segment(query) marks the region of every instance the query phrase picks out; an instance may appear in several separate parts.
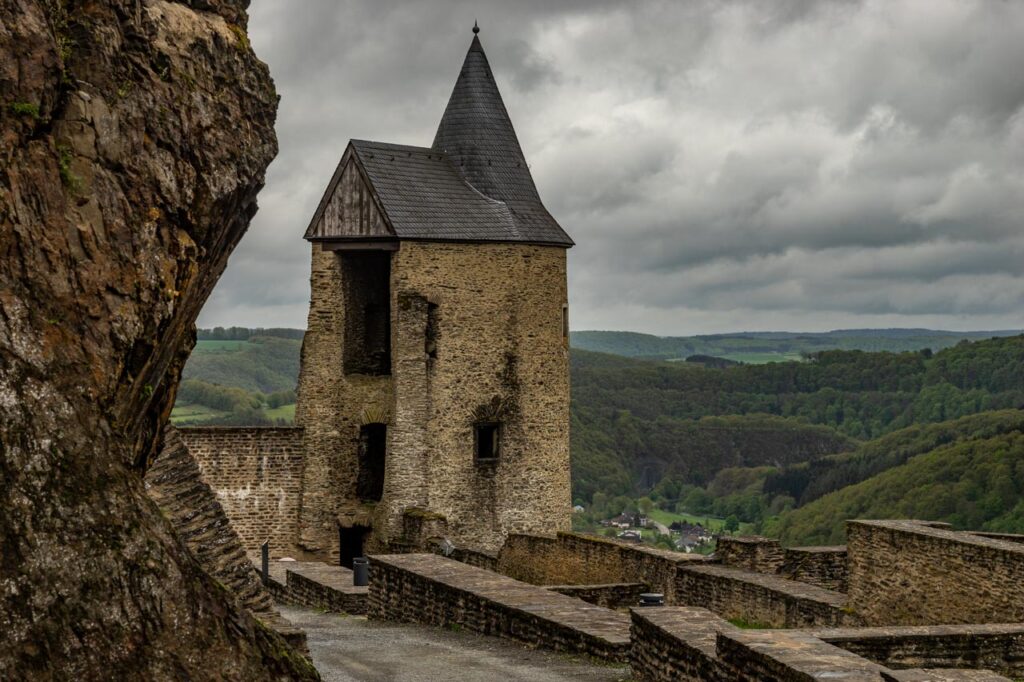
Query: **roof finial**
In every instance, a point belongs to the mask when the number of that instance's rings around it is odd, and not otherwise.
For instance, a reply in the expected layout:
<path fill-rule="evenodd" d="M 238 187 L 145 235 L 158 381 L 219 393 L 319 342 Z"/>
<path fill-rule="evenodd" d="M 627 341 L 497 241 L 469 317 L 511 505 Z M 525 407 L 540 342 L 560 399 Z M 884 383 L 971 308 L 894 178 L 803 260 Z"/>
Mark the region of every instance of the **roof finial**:
<path fill-rule="evenodd" d="M 476 20 L 474 20 L 474 25 L 472 31 L 474 34 L 478 34 L 480 31 L 480 29 L 478 25 Z"/>

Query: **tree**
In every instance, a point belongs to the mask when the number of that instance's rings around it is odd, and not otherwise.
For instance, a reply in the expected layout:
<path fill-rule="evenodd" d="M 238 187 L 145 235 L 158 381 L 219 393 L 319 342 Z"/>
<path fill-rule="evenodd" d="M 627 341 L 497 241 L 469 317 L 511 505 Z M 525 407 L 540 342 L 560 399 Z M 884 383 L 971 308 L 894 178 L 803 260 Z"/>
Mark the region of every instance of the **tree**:
<path fill-rule="evenodd" d="M 724 524 L 724 530 L 731 533 L 735 533 L 739 528 L 739 520 L 736 515 L 732 514 L 727 517 Z"/>

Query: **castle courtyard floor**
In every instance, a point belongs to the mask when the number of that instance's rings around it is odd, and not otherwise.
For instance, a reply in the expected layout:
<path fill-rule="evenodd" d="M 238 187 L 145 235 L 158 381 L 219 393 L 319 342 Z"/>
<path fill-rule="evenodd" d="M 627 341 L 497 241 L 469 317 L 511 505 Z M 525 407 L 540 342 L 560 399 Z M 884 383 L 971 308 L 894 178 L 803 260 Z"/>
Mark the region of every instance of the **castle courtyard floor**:
<path fill-rule="evenodd" d="M 508 641 L 467 632 L 421 626 L 368 621 L 365 617 L 341 615 L 280 606 L 281 613 L 295 625 L 306 631 L 313 661 L 325 682 L 428 682 L 441 681 L 480 682 L 552 682 L 575 681 L 613 682 L 631 679 L 628 667 L 595 663 L 587 659 L 539 650 L 529 650 Z"/>

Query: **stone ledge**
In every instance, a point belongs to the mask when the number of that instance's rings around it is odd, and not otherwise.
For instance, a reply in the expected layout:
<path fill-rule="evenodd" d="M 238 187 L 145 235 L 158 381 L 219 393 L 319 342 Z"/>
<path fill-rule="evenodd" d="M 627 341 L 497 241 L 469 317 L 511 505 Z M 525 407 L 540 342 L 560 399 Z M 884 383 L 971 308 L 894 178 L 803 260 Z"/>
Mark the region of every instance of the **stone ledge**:
<path fill-rule="evenodd" d="M 736 631 L 736 627 L 703 608 L 666 606 L 631 609 L 631 639 L 630 663 L 634 675 L 641 679 L 656 682 L 684 680 L 707 680 L 713 682 L 732 682 L 736 677 L 717 656 L 716 641 L 718 633 Z"/>
<path fill-rule="evenodd" d="M 846 596 L 817 586 L 788 580 L 782 577 L 715 565 L 680 567 L 676 580 L 677 599 L 687 605 L 707 608 L 726 618 L 739 618 L 773 627 L 800 627 L 854 625 L 859 624 L 859 618 L 845 609 Z"/>
<path fill-rule="evenodd" d="M 807 631 L 813 636 L 888 667 L 942 668 L 963 667 L 995 670 L 1014 677 L 1024 677 L 1024 623 L 1018 624 L 989 624 L 818 629 Z"/>
<path fill-rule="evenodd" d="M 882 679 L 888 682 L 1011 682 L 1010 679 L 990 671 L 981 670 L 929 669 L 915 669 L 909 670 L 882 672 Z"/>
<path fill-rule="evenodd" d="M 366 613 L 368 594 L 368 587 L 353 586 L 352 571 L 344 567 L 318 562 L 270 561 L 270 581 L 267 586 L 276 601 L 285 604 L 324 610 L 329 612 L 359 615 Z"/>
<path fill-rule="evenodd" d="M 482 634 L 496 635 L 534 646 L 588 655 L 617 662 L 626 661 L 630 644 L 628 616 L 482 569 L 430 554 L 371 555 L 371 576 L 369 614 L 371 618 L 445 626 L 457 625 Z"/>
<path fill-rule="evenodd" d="M 586 585 L 544 585 L 543 588 L 593 604 L 607 608 L 613 609 L 638 605 L 640 594 L 648 591 L 648 585 L 641 583 L 612 583 L 608 584 Z"/>
<path fill-rule="evenodd" d="M 839 679 L 845 682 L 880 682 L 883 667 L 840 648 L 826 643 L 808 634 L 799 632 L 740 630 L 731 632 L 718 632 L 716 644 L 718 655 L 726 663 L 753 679 L 763 682 L 815 682 L 822 679 Z"/>

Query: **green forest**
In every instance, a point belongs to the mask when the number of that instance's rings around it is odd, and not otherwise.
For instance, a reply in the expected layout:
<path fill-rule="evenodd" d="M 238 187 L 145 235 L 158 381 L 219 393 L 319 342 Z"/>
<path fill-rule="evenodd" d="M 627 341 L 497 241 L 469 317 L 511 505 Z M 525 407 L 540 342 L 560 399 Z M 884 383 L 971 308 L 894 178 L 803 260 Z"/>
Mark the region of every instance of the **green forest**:
<path fill-rule="evenodd" d="M 774 332 L 755 332 L 684 337 L 663 337 L 633 332 L 613 331 L 578 331 L 570 333 L 572 348 L 647 359 L 682 360 L 695 355 L 713 356 L 740 362 L 764 362 L 798 360 L 811 353 L 832 349 L 899 352 L 929 349 L 936 351 L 952 346 L 963 340 L 982 340 L 999 336 L 1019 335 L 1023 330 L 960 332 L 920 329 L 853 329 L 814 333 Z"/>
<path fill-rule="evenodd" d="M 571 445 L 573 501 L 584 508 L 576 520 L 581 528 L 621 511 L 648 505 L 657 513 L 724 519 L 742 530 L 780 536 L 788 543 L 841 542 L 844 520 L 851 517 L 909 516 L 949 521 L 960 527 L 1024 531 L 1024 459 L 1020 438 L 1024 420 L 1024 336 L 1001 336 L 977 341 L 960 340 L 936 352 L 929 348 L 877 352 L 837 349 L 802 352 L 800 360 L 777 362 L 716 362 L 717 355 L 679 363 L 572 349 Z M 179 424 L 287 424 L 293 416 L 301 331 L 228 329 L 201 331 L 182 383 L 172 419 Z M 925 330 L 880 331 L 878 345 L 943 336 Z"/>

